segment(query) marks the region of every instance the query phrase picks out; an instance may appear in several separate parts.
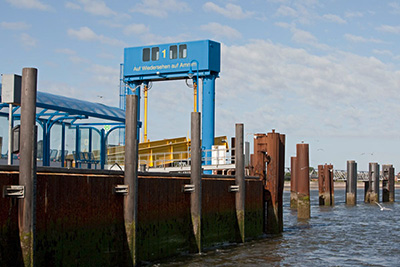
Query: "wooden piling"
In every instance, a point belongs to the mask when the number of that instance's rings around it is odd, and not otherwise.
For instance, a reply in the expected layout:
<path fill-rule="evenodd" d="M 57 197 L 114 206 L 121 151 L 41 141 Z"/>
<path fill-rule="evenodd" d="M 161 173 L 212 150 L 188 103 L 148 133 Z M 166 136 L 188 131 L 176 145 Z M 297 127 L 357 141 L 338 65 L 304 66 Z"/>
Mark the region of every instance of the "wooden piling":
<path fill-rule="evenodd" d="M 191 183 L 194 187 L 194 190 L 191 194 L 191 199 L 190 203 L 191 209 L 191 216 L 193 228 L 197 251 L 200 253 L 202 250 L 201 229 L 201 212 L 202 204 L 201 206 L 202 198 L 202 186 L 201 179 L 202 175 L 201 166 L 201 146 L 200 135 L 201 131 L 200 129 L 201 121 L 199 112 L 192 112 L 191 115 Z"/>
<path fill-rule="evenodd" d="M 37 82 L 37 69 L 33 68 L 24 68 L 22 72 L 21 97 L 21 117 L 20 140 L 20 147 L 19 184 L 24 186 L 24 198 L 19 200 L 19 228 L 20 240 L 24 263 L 24 266 L 34 266 L 34 222 L 36 209 L 35 204 L 35 196 L 34 192 L 36 172 L 36 158 L 35 154 L 36 134 L 35 122 L 36 116 L 36 104 Z"/>
<path fill-rule="evenodd" d="M 246 192 L 245 184 L 245 180 L 244 157 L 244 124 L 236 124 L 235 131 L 236 142 L 235 173 L 235 177 L 236 185 L 239 186 L 239 191 L 236 192 L 235 200 L 236 210 L 236 214 L 241 238 L 241 242 L 245 242 L 245 190 Z"/>
<path fill-rule="evenodd" d="M 297 201 L 298 203 L 297 194 L 297 180 L 296 176 L 297 166 L 297 158 L 295 157 L 291 157 L 291 184 L 290 182 L 291 187 L 290 192 L 291 190 L 290 199 L 290 207 L 293 209 L 297 209 Z"/>
<path fill-rule="evenodd" d="M 382 202 L 388 202 L 389 200 L 389 168 L 392 166 L 387 164 L 386 165 L 382 165 L 382 171 L 383 175 L 382 184 Z"/>
<path fill-rule="evenodd" d="M 395 171 L 393 166 L 392 165 L 389 169 L 389 202 L 394 202 L 395 200 Z"/>
<path fill-rule="evenodd" d="M 310 191 L 309 168 L 309 145 L 302 143 L 296 145 L 297 153 L 297 169 L 298 167 L 297 178 L 298 202 L 297 209 L 298 219 L 306 219 L 310 218 Z"/>
<path fill-rule="evenodd" d="M 334 166 L 325 164 L 326 165 L 319 165 L 318 167 L 318 171 L 319 193 L 319 205 L 331 206 L 334 205 L 334 195 L 333 174 L 333 167 Z"/>
<path fill-rule="evenodd" d="M 346 204 L 351 205 L 356 205 L 357 201 L 357 164 L 354 160 L 351 160 L 347 161 L 347 171 L 346 192 Z"/>
<path fill-rule="evenodd" d="M 380 202 L 379 201 L 379 164 L 377 163 L 369 163 L 369 173 L 368 190 L 366 185 L 365 202 L 370 203 Z"/>
<path fill-rule="evenodd" d="M 137 115 L 138 95 L 126 95 L 125 136 L 125 160 L 124 181 L 125 185 L 128 185 L 128 193 L 125 197 L 124 202 L 124 211 L 125 229 L 133 265 L 138 264 L 137 253 L 137 232 L 138 220 L 137 216 L 138 208 L 138 147 L 137 120 Z"/>
<path fill-rule="evenodd" d="M 382 183 L 382 202 L 394 202 L 394 194 L 395 190 L 394 185 L 394 170 L 393 165 L 392 165 L 386 164 L 388 165 L 382 165 L 383 178 Z"/>

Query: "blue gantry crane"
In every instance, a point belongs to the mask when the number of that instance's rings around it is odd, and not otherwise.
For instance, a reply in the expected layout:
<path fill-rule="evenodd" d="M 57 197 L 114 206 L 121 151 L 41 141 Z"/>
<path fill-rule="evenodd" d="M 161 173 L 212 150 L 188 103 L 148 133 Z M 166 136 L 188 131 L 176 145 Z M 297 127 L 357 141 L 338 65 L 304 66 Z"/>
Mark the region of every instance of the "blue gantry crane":
<path fill-rule="evenodd" d="M 140 88 L 143 84 L 144 92 L 144 97 L 147 101 L 147 92 L 149 83 L 152 82 L 170 80 L 189 79 L 193 79 L 194 97 L 194 112 L 199 111 L 198 94 L 198 86 L 199 79 L 202 79 L 202 146 L 204 151 L 210 151 L 214 143 L 215 131 L 215 81 L 219 74 L 221 58 L 220 49 L 220 43 L 209 40 L 195 41 L 153 45 L 125 48 L 124 53 L 123 75 L 122 79 L 127 88 L 126 94 L 136 94 L 140 98 L 141 93 Z M 145 100 L 144 105 L 144 139 L 147 140 L 147 103 Z M 208 166 L 211 162 L 211 151 L 205 155 L 206 161 L 203 163 Z M 140 104 L 138 107 L 138 120 L 140 120 Z"/>

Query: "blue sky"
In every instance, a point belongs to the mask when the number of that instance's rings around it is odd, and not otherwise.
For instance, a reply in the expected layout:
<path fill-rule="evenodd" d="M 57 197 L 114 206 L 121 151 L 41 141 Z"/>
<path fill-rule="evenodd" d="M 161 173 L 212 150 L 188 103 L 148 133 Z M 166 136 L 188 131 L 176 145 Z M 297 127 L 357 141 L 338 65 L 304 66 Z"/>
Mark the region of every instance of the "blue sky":
<path fill-rule="evenodd" d="M 400 5 L 397 1 L 369 0 L 315 0 L 191 1 L 171 0 L 109 1 L 87 0 L 54 1 L 36 0 L 0 0 L 0 73 L 20 73 L 23 67 L 33 66 L 39 68 L 39 90 L 111 105 L 118 106 L 119 64 L 123 62 L 123 48 L 132 46 L 206 39 L 211 39 L 222 43 L 221 74 L 216 83 L 216 135 L 233 136 L 235 122 L 245 122 L 246 139 L 250 142 L 252 133 L 267 132 L 273 129 L 286 135 L 286 166 L 290 164 L 290 156 L 295 155 L 295 144 L 303 141 L 310 144 L 310 159 L 312 167 L 324 163 L 332 163 L 337 169 L 344 169 L 348 160 L 353 159 L 358 162 L 358 170 L 368 170 L 368 162 L 390 163 L 399 168 L 400 128 L 400 93 Z M 155 83 L 149 93 L 149 138 L 153 140 L 187 135 L 192 104 L 192 92 L 183 81 Z"/>

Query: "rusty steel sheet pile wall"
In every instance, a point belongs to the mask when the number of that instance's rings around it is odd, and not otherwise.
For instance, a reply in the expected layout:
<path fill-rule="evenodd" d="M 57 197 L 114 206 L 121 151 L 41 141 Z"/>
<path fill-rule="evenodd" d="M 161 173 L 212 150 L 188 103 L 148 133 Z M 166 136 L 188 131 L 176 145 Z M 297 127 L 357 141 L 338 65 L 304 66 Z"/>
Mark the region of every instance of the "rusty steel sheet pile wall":
<path fill-rule="evenodd" d="M 23 266 L 23 259 L 21 247 L 19 240 L 18 215 L 18 199 L 4 198 L 3 199 L 1 191 L 0 196 L 0 266 Z M 3 190 L 3 187 L 7 185 L 18 185 L 18 172 L 0 172 L 0 190 Z"/>
<path fill-rule="evenodd" d="M 254 176 L 258 176 L 264 185 L 264 197 L 267 213 L 265 225 L 265 233 L 276 234 L 283 232 L 283 199 L 285 151 L 285 135 L 277 133 L 273 129 L 271 133 L 265 134 L 254 134 L 254 153 L 251 157 L 251 162 L 250 175 Z"/>
<path fill-rule="evenodd" d="M 38 265 L 62 266 L 60 265 L 73 266 L 79 264 L 95 266 L 106 265 L 123 264 L 127 266 L 130 261 L 129 254 L 125 253 L 128 249 L 125 233 L 123 215 L 123 197 L 111 193 L 114 185 L 123 183 L 123 177 L 118 175 L 67 174 L 63 173 L 38 173 L 37 192 L 36 261 Z"/>
<path fill-rule="evenodd" d="M 54 266 L 132 266 L 132 259 L 130 255 L 124 226 L 123 205 L 124 196 L 113 194 L 113 187 L 118 184 L 123 184 L 123 172 L 103 171 L 69 170 L 67 174 L 64 169 L 39 168 L 37 184 L 37 209 L 35 261 L 37 266 L 49 265 Z M 183 185 L 191 183 L 188 175 L 139 174 L 138 213 L 138 262 L 152 261 L 183 253 L 191 252 L 195 246 L 190 217 L 190 193 L 183 193 Z M 240 238 L 235 211 L 235 194 L 229 191 L 229 186 L 235 183 L 234 177 L 205 176 L 203 180 L 202 200 L 203 232 L 204 248 L 228 242 L 237 242 Z M 14 199 L 1 197 L 0 202 L 0 263 L 15 262 L 23 259 L 19 241 L 17 203 Z M 260 180 L 252 178 L 246 178 L 246 238 L 256 238 L 263 235 L 263 186 Z M 0 171 L 0 186 L 18 183 L 18 172 L 10 170 Z"/>

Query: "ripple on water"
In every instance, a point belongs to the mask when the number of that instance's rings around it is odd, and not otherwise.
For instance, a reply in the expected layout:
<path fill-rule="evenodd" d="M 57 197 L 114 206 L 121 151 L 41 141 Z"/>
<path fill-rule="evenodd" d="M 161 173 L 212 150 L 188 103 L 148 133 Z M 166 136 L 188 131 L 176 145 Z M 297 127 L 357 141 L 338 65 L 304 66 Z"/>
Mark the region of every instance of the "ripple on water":
<path fill-rule="evenodd" d="M 381 211 L 376 204 L 366 204 L 362 203 L 363 190 L 358 191 L 358 206 L 346 206 L 344 202 L 344 190 L 335 190 L 335 207 L 318 207 L 318 191 L 314 190 L 311 193 L 311 220 L 298 221 L 295 212 L 288 206 L 290 193 L 284 192 L 284 232 L 281 236 L 249 242 L 235 247 L 222 248 L 199 255 L 192 255 L 184 257 L 178 257 L 159 264 L 156 266 L 400 266 L 400 194 L 396 194 L 396 202 L 392 204 L 384 203 L 384 206 L 392 209 L 392 211 Z"/>

